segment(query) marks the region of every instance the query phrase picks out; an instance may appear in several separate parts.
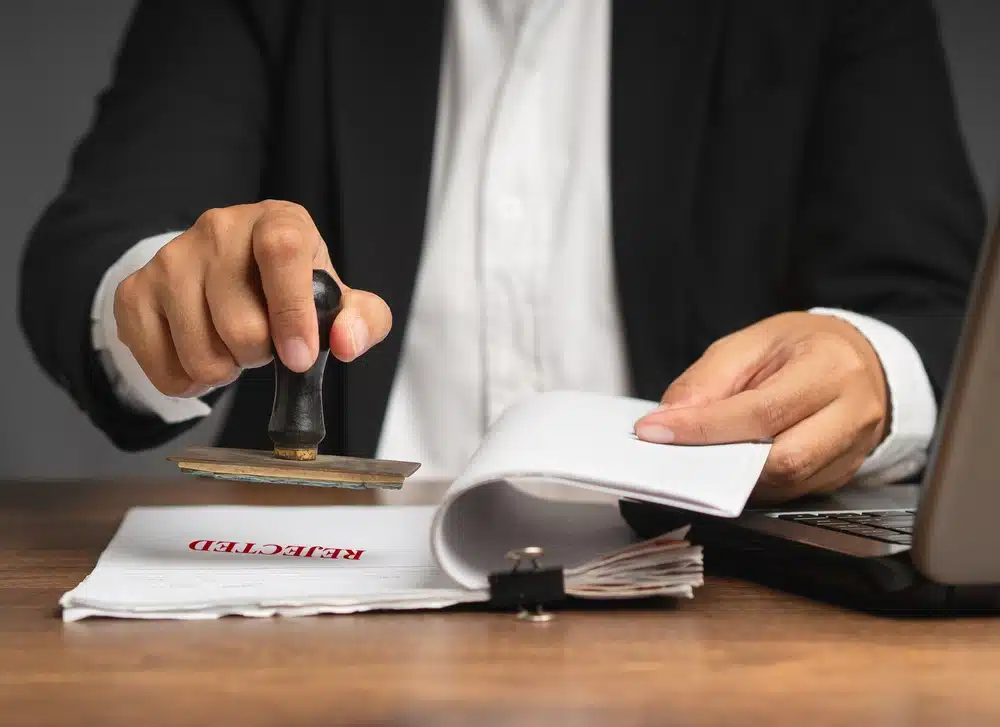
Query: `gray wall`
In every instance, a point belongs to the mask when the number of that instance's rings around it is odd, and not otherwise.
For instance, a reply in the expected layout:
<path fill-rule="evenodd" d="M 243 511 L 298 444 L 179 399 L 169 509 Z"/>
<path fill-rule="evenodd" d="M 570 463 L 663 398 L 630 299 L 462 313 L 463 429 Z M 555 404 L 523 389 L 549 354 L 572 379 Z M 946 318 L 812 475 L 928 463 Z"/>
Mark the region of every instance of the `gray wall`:
<path fill-rule="evenodd" d="M 116 451 L 89 423 L 64 394 L 41 375 L 25 345 L 15 320 L 16 276 L 21 247 L 32 222 L 62 181 L 68 152 L 89 121 L 93 97 L 106 81 L 118 37 L 133 1 L 33 0 L 0 4 L 0 218 L 4 237 L 0 253 L 0 335 L 6 342 L 0 392 L 0 477 L 54 477 L 173 474 L 173 467 L 164 461 L 167 450 L 129 455 Z M 991 201 L 997 198 L 1000 181 L 1000 16 L 1000 3 L 990 0 L 940 0 L 940 9 L 965 133 L 983 191 Z M 218 425 L 218 414 L 166 449 L 171 451 L 186 442 L 206 441 Z"/>

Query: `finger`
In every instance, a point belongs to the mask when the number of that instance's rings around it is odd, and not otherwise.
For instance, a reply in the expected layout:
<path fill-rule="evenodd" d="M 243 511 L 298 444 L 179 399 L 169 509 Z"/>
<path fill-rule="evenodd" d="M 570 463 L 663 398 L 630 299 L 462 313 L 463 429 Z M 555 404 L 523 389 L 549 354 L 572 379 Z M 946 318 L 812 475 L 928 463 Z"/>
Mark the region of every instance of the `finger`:
<path fill-rule="evenodd" d="M 334 321 L 330 334 L 330 348 L 333 355 L 344 362 L 354 360 L 386 337 L 391 329 L 392 321 L 391 311 L 383 299 L 371 292 L 350 289 L 345 286 L 343 293 L 342 309 Z"/>
<path fill-rule="evenodd" d="M 193 383 L 207 389 L 230 383 L 240 375 L 240 368 L 215 328 L 206 295 L 204 283 L 198 276 L 172 278 L 169 289 L 158 290 L 160 306 L 166 317 L 172 341 L 181 365 Z M 240 315 L 237 309 L 233 314 Z"/>
<path fill-rule="evenodd" d="M 783 498 L 800 496 L 819 486 L 837 482 L 842 469 L 842 459 L 853 461 L 869 452 L 873 429 L 869 421 L 850 398 L 844 397 L 836 400 L 815 414 L 789 429 L 776 438 L 762 472 L 759 487 Z"/>
<path fill-rule="evenodd" d="M 839 456 L 808 478 L 789 486 L 779 486 L 771 482 L 763 480 L 759 481 L 749 500 L 755 505 L 773 505 L 783 503 L 809 495 L 828 494 L 847 484 L 864 461 L 864 457 L 852 450 Z"/>
<path fill-rule="evenodd" d="M 700 358 L 672 382 L 661 397 L 661 406 L 668 408 L 692 406 L 699 406 L 728 397 L 742 389 L 766 359 L 769 350 L 767 338 L 751 327 L 722 338 L 711 345 Z"/>
<path fill-rule="evenodd" d="M 198 395 L 201 388 L 193 382 L 181 364 L 172 341 L 167 320 L 160 310 L 154 306 L 152 296 L 144 296 L 136 289 L 142 287 L 129 278 L 121 284 L 116 292 L 114 303 L 114 316 L 116 321 L 118 338 L 130 351 L 151 384 L 164 395 L 182 397 Z"/>
<path fill-rule="evenodd" d="M 816 412 L 829 403 L 840 393 L 843 384 L 839 377 L 824 375 L 827 368 L 819 356 L 806 355 L 790 360 L 776 373 L 756 388 L 737 393 L 727 398 L 701 406 L 654 411 L 636 422 L 635 433 L 641 439 L 652 442 L 686 444 L 709 444 L 744 441 L 776 436 Z"/>
<path fill-rule="evenodd" d="M 317 246 L 321 241 L 313 225 L 291 211 L 276 210 L 265 213 L 252 228 L 252 247 L 265 298 L 270 334 L 279 357 L 286 367 L 297 372 L 304 372 L 315 362 L 319 347 L 317 319 L 312 287 L 313 260 Z"/>
<path fill-rule="evenodd" d="M 206 280 L 205 293 L 212 324 L 237 365 L 242 369 L 259 367 L 272 360 L 271 334 L 262 289 L 253 267 L 249 262 L 245 264 L 226 264 L 210 269 Z"/>

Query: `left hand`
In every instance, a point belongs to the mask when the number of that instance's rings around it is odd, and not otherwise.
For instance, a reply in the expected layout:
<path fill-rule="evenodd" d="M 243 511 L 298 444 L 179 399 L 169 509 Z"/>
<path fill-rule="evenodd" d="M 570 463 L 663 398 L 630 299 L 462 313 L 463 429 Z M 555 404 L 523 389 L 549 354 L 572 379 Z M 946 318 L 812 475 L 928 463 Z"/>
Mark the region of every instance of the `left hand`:
<path fill-rule="evenodd" d="M 775 437 L 773 445 L 752 498 L 758 502 L 780 502 L 807 494 L 830 492 L 846 484 L 889 430 L 888 388 L 879 358 L 867 338 L 848 322 L 828 315 L 794 312 L 774 316 L 718 340 L 664 392 L 662 407 L 638 420 L 634 429 L 639 438 L 650 442 L 685 444 L 714 444 Z"/>

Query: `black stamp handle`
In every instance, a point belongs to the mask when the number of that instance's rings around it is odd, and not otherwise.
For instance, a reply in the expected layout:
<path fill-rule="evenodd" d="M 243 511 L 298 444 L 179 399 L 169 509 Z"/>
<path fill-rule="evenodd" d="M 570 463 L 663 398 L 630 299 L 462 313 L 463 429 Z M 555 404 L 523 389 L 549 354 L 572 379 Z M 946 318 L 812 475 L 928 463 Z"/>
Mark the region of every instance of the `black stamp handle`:
<path fill-rule="evenodd" d="M 324 270 L 314 270 L 312 279 L 313 295 L 317 314 L 319 333 L 319 353 L 312 367 L 303 373 L 293 372 L 284 365 L 278 356 L 274 354 L 275 387 L 272 411 L 267 432 L 274 445 L 274 453 L 277 458 L 293 460 L 312 460 L 316 458 L 319 444 L 326 436 L 323 406 L 323 377 L 330 350 L 329 337 L 332 325 L 341 305 L 341 291 L 333 277 Z"/>

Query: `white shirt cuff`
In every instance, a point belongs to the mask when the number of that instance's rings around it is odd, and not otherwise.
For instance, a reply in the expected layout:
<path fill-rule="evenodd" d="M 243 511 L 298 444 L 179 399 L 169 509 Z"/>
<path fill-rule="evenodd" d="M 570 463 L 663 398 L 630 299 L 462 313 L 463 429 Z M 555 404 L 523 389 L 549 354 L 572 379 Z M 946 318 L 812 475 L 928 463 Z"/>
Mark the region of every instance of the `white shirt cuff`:
<path fill-rule="evenodd" d="M 809 313 L 831 315 L 849 322 L 867 338 L 881 361 L 887 383 L 891 416 L 890 430 L 885 438 L 867 458 L 855 476 L 855 480 L 865 484 L 876 484 L 902 481 L 913 476 L 925 466 L 938 412 L 937 405 L 929 379 L 919 354 L 909 339 L 892 326 L 868 316 L 838 309 L 814 308 Z"/>
<path fill-rule="evenodd" d="M 114 315 L 114 294 L 120 282 L 149 262 L 161 248 L 180 233 L 170 232 L 144 239 L 137 243 L 112 265 L 102 278 L 92 303 L 91 313 L 92 329 L 92 344 L 119 400 L 128 407 L 137 412 L 157 415 L 165 422 L 174 424 L 211 414 L 212 408 L 199 399 L 170 397 L 158 391 L 149 380 L 129 350 L 118 338 L 116 321 Z"/>

